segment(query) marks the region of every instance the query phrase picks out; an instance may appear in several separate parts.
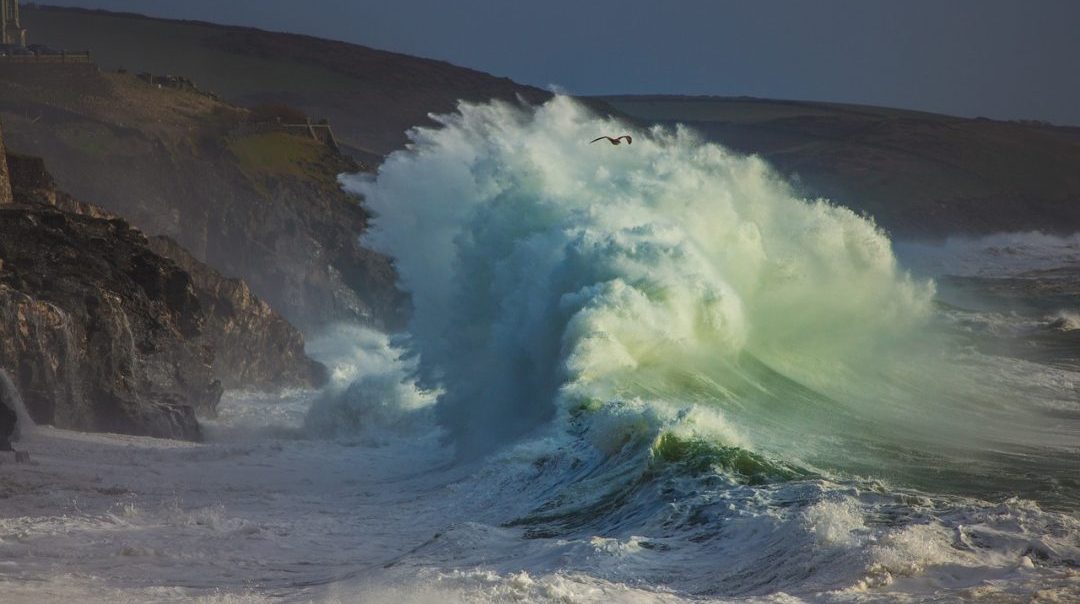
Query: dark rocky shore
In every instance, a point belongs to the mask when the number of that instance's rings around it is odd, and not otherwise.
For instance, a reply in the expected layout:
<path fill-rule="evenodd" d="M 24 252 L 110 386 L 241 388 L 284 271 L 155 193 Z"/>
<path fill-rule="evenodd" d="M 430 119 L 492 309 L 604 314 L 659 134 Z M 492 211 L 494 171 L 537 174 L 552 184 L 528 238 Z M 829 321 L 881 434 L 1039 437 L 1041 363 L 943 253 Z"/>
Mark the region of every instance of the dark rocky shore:
<path fill-rule="evenodd" d="M 126 221 L 56 190 L 40 159 L 6 154 L 0 145 L 0 156 L 8 158 L 0 175 L 0 368 L 10 376 L 34 421 L 66 428 L 197 440 L 201 436 L 196 415 L 213 415 L 224 387 L 310 386 L 322 382 L 323 368 L 303 355 L 303 336 L 256 296 L 240 280 L 226 279 L 166 239 L 150 240 Z"/>

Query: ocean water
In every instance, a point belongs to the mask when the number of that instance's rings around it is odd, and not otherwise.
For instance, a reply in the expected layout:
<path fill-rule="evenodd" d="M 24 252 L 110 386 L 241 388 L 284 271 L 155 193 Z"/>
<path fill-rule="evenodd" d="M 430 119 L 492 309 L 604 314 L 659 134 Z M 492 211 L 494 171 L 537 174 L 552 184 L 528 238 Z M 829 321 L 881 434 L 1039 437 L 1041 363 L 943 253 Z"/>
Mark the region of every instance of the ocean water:
<path fill-rule="evenodd" d="M 392 256 L 416 309 L 408 331 L 392 336 L 344 324 L 309 342 L 310 353 L 331 366 L 332 383 L 319 392 L 228 393 L 202 445 L 34 428 L 22 439 L 36 463 L 0 466 L 0 589 L 7 601 L 406 602 L 1070 602 L 1080 598 L 1080 262 L 1076 239 L 1023 233 L 931 244 L 895 244 L 872 221 L 823 200 L 802 200 L 764 163 L 703 142 L 688 130 L 636 132 L 631 147 L 584 142 L 626 126 L 597 118 L 568 98 L 558 97 L 543 106 L 463 105 L 435 128 L 414 130 L 409 148 L 388 158 L 376 176 L 343 176 L 343 186 L 363 195 L 376 216 L 366 242 Z"/>

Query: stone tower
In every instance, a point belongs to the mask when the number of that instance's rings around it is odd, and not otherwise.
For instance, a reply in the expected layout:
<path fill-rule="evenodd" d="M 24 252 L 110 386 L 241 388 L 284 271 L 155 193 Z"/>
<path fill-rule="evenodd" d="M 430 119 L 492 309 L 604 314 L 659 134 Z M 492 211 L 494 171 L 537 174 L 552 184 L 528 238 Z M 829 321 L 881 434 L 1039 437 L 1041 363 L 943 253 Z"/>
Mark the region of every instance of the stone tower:
<path fill-rule="evenodd" d="M 7 45 L 12 45 L 25 46 L 27 42 L 26 30 L 21 25 L 19 14 L 19 0 L 0 0 L 0 43 Z"/>

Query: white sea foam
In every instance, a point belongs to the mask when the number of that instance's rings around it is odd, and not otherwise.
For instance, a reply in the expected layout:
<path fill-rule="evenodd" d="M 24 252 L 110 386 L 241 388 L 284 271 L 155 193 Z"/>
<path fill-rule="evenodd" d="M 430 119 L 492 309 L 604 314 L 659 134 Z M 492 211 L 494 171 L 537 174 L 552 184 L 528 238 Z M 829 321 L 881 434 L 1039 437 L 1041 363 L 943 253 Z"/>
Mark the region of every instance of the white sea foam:
<path fill-rule="evenodd" d="M 897 266 L 888 240 L 870 221 L 821 200 L 800 200 L 764 163 L 703 142 L 687 130 L 638 132 L 630 149 L 589 145 L 589 133 L 622 130 L 622 124 L 598 119 L 569 98 L 558 97 L 538 108 L 526 109 L 500 103 L 460 106 L 460 114 L 436 117 L 442 128 L 413 130 L 410 150 L 389 156 L 375 179 L 344 177 L 345 187 L 363 195 L 376 216 L 365 240 L 393 257 L 403 285 L 412 295 L 416 312 L 409 328 L 423 378 L 446 389 L 439 411 L 465 446 L 483 449 L 526 431 L 552 415 L 556 399 L 564 410 L 592 400 L 608 401 L 634 393 L 633 383 L 670 381 L 678 373 L 720 364 L 748 349 L 798 367 L 793 357 L 825 364 L 902 333 L 926 317 L 932 286 L 910 280 Z"/>
<path fill-rule="evenodd" d="M 1054 315 L 1047 318 L 1047 323 L 1051 328 L 1065 332 L 1074 331 L 1080 329 L 1080 312 L 1062 310 Z"/>
<path fill-rule="evenodd" d="M 317 399 L 305 418 L 305 428 L 309 434 L 320 436 L 355 436 L 364 431 L 370 437 L 391 432 L 404 433 L 433 429 L 426 414 L 439 392 L 423 390 L 414 380 L 415 359 L 403 359 L 404 350 L 394 345 L 387 335 L 368 328 L 348 325 L 340 325 L 326 330 L 323 336 L 315 339 L 307 350 L 312 357 L 325 363 L 330 371 L 330 382 Z"/>

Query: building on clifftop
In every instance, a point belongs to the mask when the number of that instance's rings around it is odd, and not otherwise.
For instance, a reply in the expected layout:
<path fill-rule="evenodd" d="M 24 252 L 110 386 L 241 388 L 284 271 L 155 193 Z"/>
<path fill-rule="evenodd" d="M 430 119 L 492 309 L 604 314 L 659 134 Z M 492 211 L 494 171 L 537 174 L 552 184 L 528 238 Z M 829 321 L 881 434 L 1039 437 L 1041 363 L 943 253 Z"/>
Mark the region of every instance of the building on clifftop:
<path fill-rule="evenodd" d="M 0 0 L 0 43 L 9 46 L 18 46 L 25 47 L 27 42 L 27 34 L 26 29 L 22 28 L 19 15 L 19 0 Z"/>

